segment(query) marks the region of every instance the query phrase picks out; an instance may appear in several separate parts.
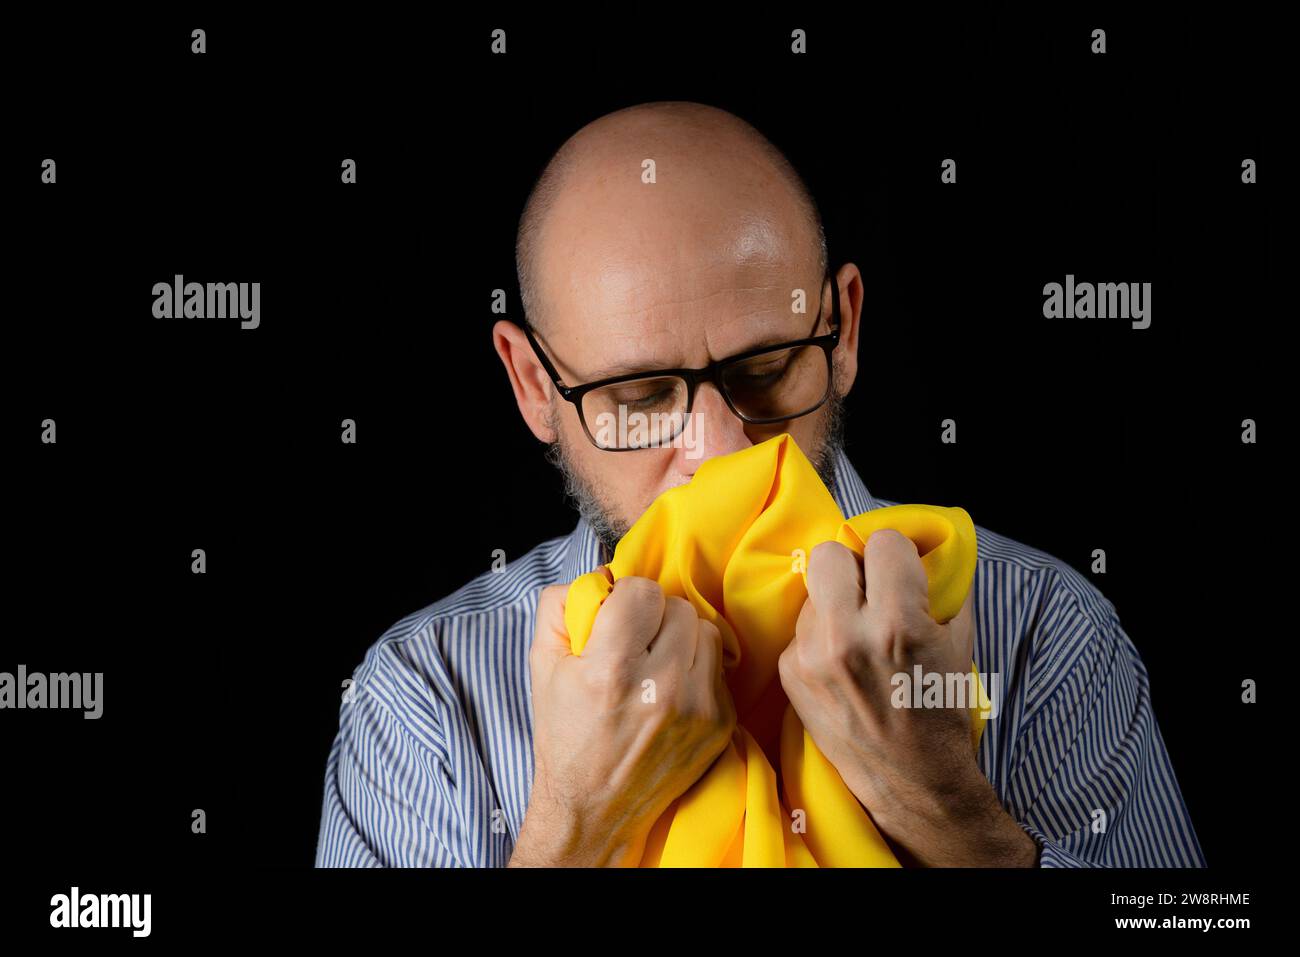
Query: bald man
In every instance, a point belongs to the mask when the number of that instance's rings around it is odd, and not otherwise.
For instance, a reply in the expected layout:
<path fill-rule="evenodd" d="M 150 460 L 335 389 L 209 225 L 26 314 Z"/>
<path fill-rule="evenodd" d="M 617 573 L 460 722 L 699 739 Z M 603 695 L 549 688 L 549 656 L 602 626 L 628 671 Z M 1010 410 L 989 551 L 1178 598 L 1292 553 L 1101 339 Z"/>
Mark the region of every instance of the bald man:
<path fill-rule="evenodd" d="M 572 534 L 540 544 L 501 573 L 488 573 L 389 628 L 358 667 L 328 762 L 317 866 L 618 866 L 638 862 L 652 824 L 709 766 L 730 740 L 737 718 L 724 680 L 718 630 L 649 579 L 621 578 L 598 614 L 587 656 L 570 655 L 561 601 L 568 582 L 608 561 L 618 540 L 660 493 L 689 481 L 701 463 L 788 431 L 809 456 L 846 516 L 895 503 L 873 499 L 841 448 L 843 399 L 855 382 L 865 284 L 851 262 L 831 269 L 817 204 L 787 159 L 753 127 L 729 113 L 697 103 L 647 103 L 599 118 L 566 140 L 536 183 L 521 217 L 515 250 L 526 323 L 497 322 L 492 337 L 524 421 L 562 471 L 581 518 Z M 809 600 L 780 663 L 779 681 L 805 726 L 905 864 L 927 866 L 1204 866 L 1204 861 L 1151 708 L 1146 671 L 1112 604 L 1074 569 L 1048 555 L 977 527 L 980 562 L 962 614 L 943 627 L 930 620 L 916 547 L 894 531 L 872 535 L 863 560 L 835 542 L 818 546 L 808 557 Z M 914 669 L 965 676 L 972 658 L 999 677 L 1005 696 L 973 755 L 965 709 L 894 708 L 892 675 Z M 645 677 L 670 690 L 656 709 L 640 702 Z M 878 600 L 834 601 L 827 596 L 863 594 L 868 580 Z"/>

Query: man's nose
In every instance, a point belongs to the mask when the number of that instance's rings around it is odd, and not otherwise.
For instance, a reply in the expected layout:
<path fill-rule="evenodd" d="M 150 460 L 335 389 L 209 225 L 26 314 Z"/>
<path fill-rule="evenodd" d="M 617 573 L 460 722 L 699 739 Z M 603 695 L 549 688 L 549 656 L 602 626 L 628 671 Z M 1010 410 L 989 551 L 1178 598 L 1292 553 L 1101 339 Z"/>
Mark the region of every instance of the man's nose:
<path fill-rule="evenodd" d="M 680 470 L 684 474 L 692 477 L 701 463 L 715 456 L 728 454 L 749 447 L 753 444 L 745 432 L 744 423 L 733 413 L 716 387 L 710 383 L 702 383 L 695 396 L 691 416 L 683 435 L 686 440 L 678 451 Z"/>

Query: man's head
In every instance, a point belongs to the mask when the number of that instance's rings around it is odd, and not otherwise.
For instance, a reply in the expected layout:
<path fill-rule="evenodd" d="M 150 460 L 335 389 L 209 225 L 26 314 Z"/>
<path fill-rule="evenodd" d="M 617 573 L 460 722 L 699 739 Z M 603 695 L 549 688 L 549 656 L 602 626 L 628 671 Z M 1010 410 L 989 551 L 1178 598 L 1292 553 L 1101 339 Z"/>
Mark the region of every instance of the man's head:
<path fill-rule="evenodd" d="M 712 383 L 702 383 L 696 392 L 690 425 L 692 444 L 616 452 L 598 448 L 589 441 L 575 405 L 561 398 L 518 325 L 502 321 L 494 327 L 494 343 L 510 377 L 522 416 L 564 473 L 570 494 L 610 548 L 661 492 L 688 481 L 701 462 L 789 431 L 827 479 L 839 443 L 842 401 L 856 377 L 857 335 L 863 295 L 859 271 L 848 263 L 825 285 L 826 245 L 817 206 L 793 167 L 757 130 L 725 111 L 693 103 L 645 103 L 604 116 L 575 133 L 555 154 L 530 195 L 520 222 L 516 251 L 525 315 L 563 382 L 571 387 L 622 373 L 667 368 L 694 368 L 756 348 L 828 333 L 833 295 L 838 295 L 841 324 L 830 400 L 809 415 L 770 425 L 750 425 L 734 415 Z"/>

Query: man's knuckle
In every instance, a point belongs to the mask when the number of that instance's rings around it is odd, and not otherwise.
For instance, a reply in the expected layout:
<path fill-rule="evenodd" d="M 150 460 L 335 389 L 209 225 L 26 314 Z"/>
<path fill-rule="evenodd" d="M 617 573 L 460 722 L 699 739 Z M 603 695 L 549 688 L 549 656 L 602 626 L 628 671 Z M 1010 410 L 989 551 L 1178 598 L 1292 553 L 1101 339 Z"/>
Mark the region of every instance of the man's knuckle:
<path fill-rule="evenodd" d="M 858 622 L 843 615 L 827 616 L 823 629 L 822 641 L 813 644 L 824 649 L 828 658 L 838 659 L 848 654 L 851 649 L 861 641 L 861 637 Z"/>
<path fill-rule="evenodd" d="M 799 657 L 793 643 L 778 657 L 778 673 L 783 683 L 789 682 L 800 678 Z"/>
<path fill-rule="evenodd" d="M 869 536 L 864 547 L 874 547 L 894 548 L 904 543 L 911 544 L 910 540 L 896 529 L 884 528 L 877 530 Z"/>
<path fill-rule="evenodd" d="M 916 618 L 913 612 L 899 603 L 890 603 L 877 609 L 874 624 L 874 631 L 880 640 L 892 644 L 909 642 L 916 632 Z"/>
<path fill-rule="evenodd" d="M 695 617 L 695 612 L 693 607 L 688 600 L 680 596 L 672 595 L 665 598 L 666 614 L 670 614 L 677 618 L 684 618 L 688 615 L 693 618 Z"/>
<path fill-rule="evenodd" d="M 658 582 L 648 578 L 637 576 L 628 576 L 619 579 L 614 586 L 614 590 L 622 592 L 632 599 L 640 601 L 659 600 L 662 596 L 662 589 Z"/>
<path fill-rule="evenodd" d="M 595 697 L 606 700 L 614 698 L 624 693 L 625 683 L 621 674 L 611 665 L 599 663 L 591 667 L 583 669 L 583 679 L 587 691 Z"/>
<path fill-rule="evenodd" d="M 815 567 L 819 572 L 825 567 L 829 567 L 842 560 L 841 552 L 847 551 L 846 547 L 832 539 L 819 544 L 813 548 L 809 554 L 808 563 L 808 571 L 811 575 Z"/>

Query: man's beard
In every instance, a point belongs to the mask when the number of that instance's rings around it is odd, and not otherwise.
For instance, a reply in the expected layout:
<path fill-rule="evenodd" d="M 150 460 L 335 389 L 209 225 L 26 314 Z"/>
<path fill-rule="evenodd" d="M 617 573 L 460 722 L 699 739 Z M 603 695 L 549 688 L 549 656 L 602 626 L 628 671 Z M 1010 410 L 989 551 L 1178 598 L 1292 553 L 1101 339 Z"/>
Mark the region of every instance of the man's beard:
<path fill-rule="evenodd" d="M 559 425 L 557 406 L 553 402 L 547 423 L 558 438 L 546 447 L 546 458 L 563 474 L 565 491 L 610 556 L 631 525 L 618 517 L 601 487 L 580 474 Z M 836 481 L 835 466 L 844 443 L 844 397 L 832 388 L 814 450 L 805 450 L 822 481 L 833 495 Z"/>

